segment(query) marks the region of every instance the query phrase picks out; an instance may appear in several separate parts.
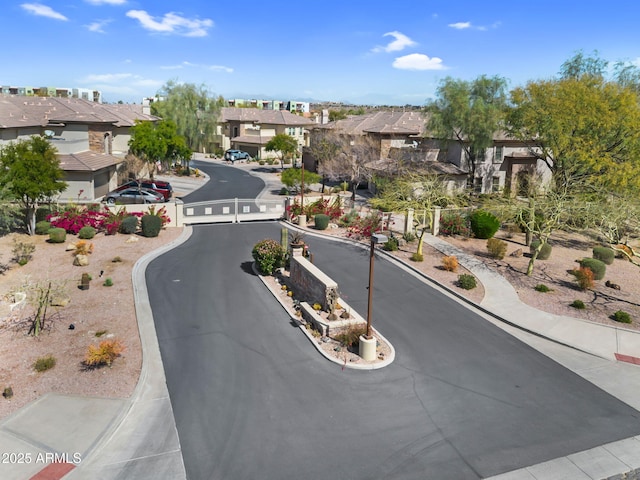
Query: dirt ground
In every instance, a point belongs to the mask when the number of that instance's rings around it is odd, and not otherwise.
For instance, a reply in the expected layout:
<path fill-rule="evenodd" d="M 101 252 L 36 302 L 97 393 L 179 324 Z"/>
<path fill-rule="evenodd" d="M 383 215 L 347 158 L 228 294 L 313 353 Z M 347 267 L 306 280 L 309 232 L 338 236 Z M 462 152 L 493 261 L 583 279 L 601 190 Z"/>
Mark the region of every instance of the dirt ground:
<path fill-rule="evenodd" d="M 136 261 L 145 254 L 177 238 L 183 229 L 167 228 L 156 238 L 120 234 L 111 236 L 100 234 L 90 241 L 95 246 L 86 267 L 73 266 L 73 254 L 65 249 L 68 243 L 78 239 L 69 235 L 66 244 L 50 244 L 41 236 L 18 236 L 17 241 L 35 244 L 34 257 L 23 267 L 11 261 L 15 235 L 0 237 L 0 264 L 11 267 L 0 275 L 0 390 L 12 387 L 13 398 L 0 398 L 0 419 L 48 392 L 105 397 L 130 397 L 138 380 L 141 364 L 141 349 L 133 301 L 132 268 Z M 500 232 L 497 236 L 508 241 L 507 256 L 502 260 L 490 259 L 487 253 L 485 240 L 444 237 L 447 241 L 480 258 L 507 278 L 525 303 L 548 312 L 635 329 L 640 329 L 640 268 L 625 260 L 617 259 L 607 269 L 606 277 L 591 291 L 580 291 L 568 271 L 576 267 L 576 260 L 590 255 L 594 242 L 577 235 L 558 234 L 553 239 L 553 252 L 550 260 L 536 262 L 533 277 L 525 276 L 528 259 L 523 237 L 517 235 L 510 239 Z M 44 285 L 50 281 L 65 288 L 68 306 L 48 308 L 46 329 L 36 338 L 27 334 L 29 319 L 34 309 L 28 305 L 10 312 L 11 292 L 24 289 L 24 285 Z M 393 254 L 440 283 L 477 303 L 482 301 L 484 290 L 482 284 L 472 290 L 464 290 L 457 285 L 458 274 L 467 272 L 462 268 L 452 273 L 442 268 L 442 254 L 425 244 L 423 262 L 411 262 L 408 257 L 415 251 L 416 243 L 410 243 Z M 120 340 L 125 348 L 123 354 L 109 367 L 86 371 L 82 365 L 88 346 L 97 344 L 104 338 Z M 34 361 L 48 355 L 53 355 L 58 363 L 50 370 L 38 374 L 33 368 Z M 634 322 L 630 325 L 617 324 L 609 318 L 617 310 L 628 311 Z M 78 289 L 81 273 L 89 273 L 92 278 L 89 290 Z M 576 299 L 582 300 L 588 307 L 584 310 L 576 310 L 568 305 Z M 542 282 L 552 290 L 547 293 L 537 292 L 534 287 Z M 340 229 L 329 229 L 326 234 L 343 236 L 347 233 Z M 614 290 L 605 286 L 605 279 L 617 284 L 622 288 Z M 526 254 L 520 257 L 510 256 L 518 248 Z M 114 285 L 110 287 L 102 285 L 110 277 Z M 122 261 L 112 262 L 117 256 Z"/>

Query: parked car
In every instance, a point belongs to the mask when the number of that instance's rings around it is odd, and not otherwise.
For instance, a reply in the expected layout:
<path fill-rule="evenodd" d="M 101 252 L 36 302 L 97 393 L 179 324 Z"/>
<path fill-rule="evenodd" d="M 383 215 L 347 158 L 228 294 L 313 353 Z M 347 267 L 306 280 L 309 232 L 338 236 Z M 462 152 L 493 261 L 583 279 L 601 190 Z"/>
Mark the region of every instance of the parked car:
<path fill-rule="evenodd" d="M 165 202 L 164 195 L 153 190 L 136 186 L 135 186 L 109 192 L 103 199 L 102 201 L 112 205 L 115 204 L 136 204 L 159 203 Z"/>
<path fill-rule="evenodd" d="M 171 184 L 168 182 L 159 180 L 141 179 L 130 181 L 116 188 L 115 191 L 120 191 L 132 187 L 140 187 L 148 189 L 153 190 L 163 195 L 165 201 L 169 201 L 172 195 L 173 191 Z"/>
<path fill-rule="evenodd" d="M 250 160 L 251 156 L 246 152 L 240 150 L 230 149 L 225 152 L 224 157 L 225 160 L 230 161 L 233 163 L 237 160 Z"/>

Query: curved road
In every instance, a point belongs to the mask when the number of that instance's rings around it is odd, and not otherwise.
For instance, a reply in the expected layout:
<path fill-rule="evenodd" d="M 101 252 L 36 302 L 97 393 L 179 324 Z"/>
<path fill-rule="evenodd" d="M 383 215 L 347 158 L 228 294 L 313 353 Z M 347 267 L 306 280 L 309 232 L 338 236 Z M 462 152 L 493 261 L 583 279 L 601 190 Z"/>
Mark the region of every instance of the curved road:
<path fill-rule="evenodd" d="M 402 269 L 382 260 L 376 261 L 373 322 L 396 347 L 396 361 L 384 369 L 364 372 L 346 369 L 322 359 L 251 270 L 251 248 L 262 238 L 279 238 L 281 225 L 274 223 L 197 226 L 188 242 L 152 261 L 145 274 L 188 479 L 381 479 L 482 478 L 545 461 L 640 433 L 638 412 L 499 329 L 459 303 L 427 286 Z M 367 252 L 353 246 L 308 237 L 315 263 L 338 282 L 342 295 L 361 313 L 366 314 Z"/>

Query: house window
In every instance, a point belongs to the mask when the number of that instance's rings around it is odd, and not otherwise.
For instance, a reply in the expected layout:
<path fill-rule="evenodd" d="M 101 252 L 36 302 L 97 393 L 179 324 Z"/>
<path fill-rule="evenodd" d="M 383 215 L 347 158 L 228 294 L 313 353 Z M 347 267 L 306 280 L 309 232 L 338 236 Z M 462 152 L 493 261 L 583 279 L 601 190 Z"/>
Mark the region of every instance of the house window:
<path fill-rule="evenodd" d="M 495 146 L 494 148 L 494 152 L 493 163 L 502 163 L 503 159 L 503 146 Z"/>
<path fill-rule="evenodd" d="M 469 176 L 467 179 L 467 189 L 472 191 L 475 193 L 482 193 L 482 178 L 478 177 L 472 178 L 474 177 Z"/>
<path fill-rule="evenodd" d="M 492 192 L 496 193 L 500 191 L 500 179 L 498 176 L 494 176 L 493 178 L 492 176 Z"/>

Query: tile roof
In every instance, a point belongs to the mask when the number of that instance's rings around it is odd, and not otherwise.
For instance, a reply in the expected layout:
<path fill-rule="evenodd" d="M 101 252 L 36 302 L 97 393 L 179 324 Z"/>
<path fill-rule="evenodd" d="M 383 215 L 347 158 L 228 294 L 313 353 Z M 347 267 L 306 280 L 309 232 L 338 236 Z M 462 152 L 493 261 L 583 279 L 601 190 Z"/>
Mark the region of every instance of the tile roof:
<path fill-rule="evenodd" d="M 367 133 L 396 134 L 422 136 L 425 132 L 425 124 L 426 118 L 422 113 L 413 111 L 409 112 L 380 111 L 372 114 L 355 116 L 321 125 L 319 128 L 338 130 L 347 134 L 356 135 L 362 135 Z"/>
<path fill-rule="evenodd" d="M 57 156 L 60 161 L 60 167 L 65 171 L 89 171 L 94 172 L 120 163 L 125 159 L 106 154 L 89 151 L 82 152 L 69 154 L 61 154 Z"/>
<path fill-rule="evenodd" d="M 43 97 L 31 97 L 7 95 L 0 95 L 0 128 L 35 127 L 48 125 L 54 123 L 85 123 L 89 124 L 104 123 L 125 127 L 134 125 L 136 120 L 157 120 L 159 117 L 143 114 L 142 105 L 110 104 L 102 104 L 85 100 L 73 98 Z"/>
<path fill-rule="evenodd" d="M 267 124 L 291 126 L 311 126 L 316 124 L 313 120 L 293 114 L 284 110 L 266 110 L 250 108 L 223 107 L 221 110 L 220 122 L 234 121 L 245 122 L 253 122 Z"/>

